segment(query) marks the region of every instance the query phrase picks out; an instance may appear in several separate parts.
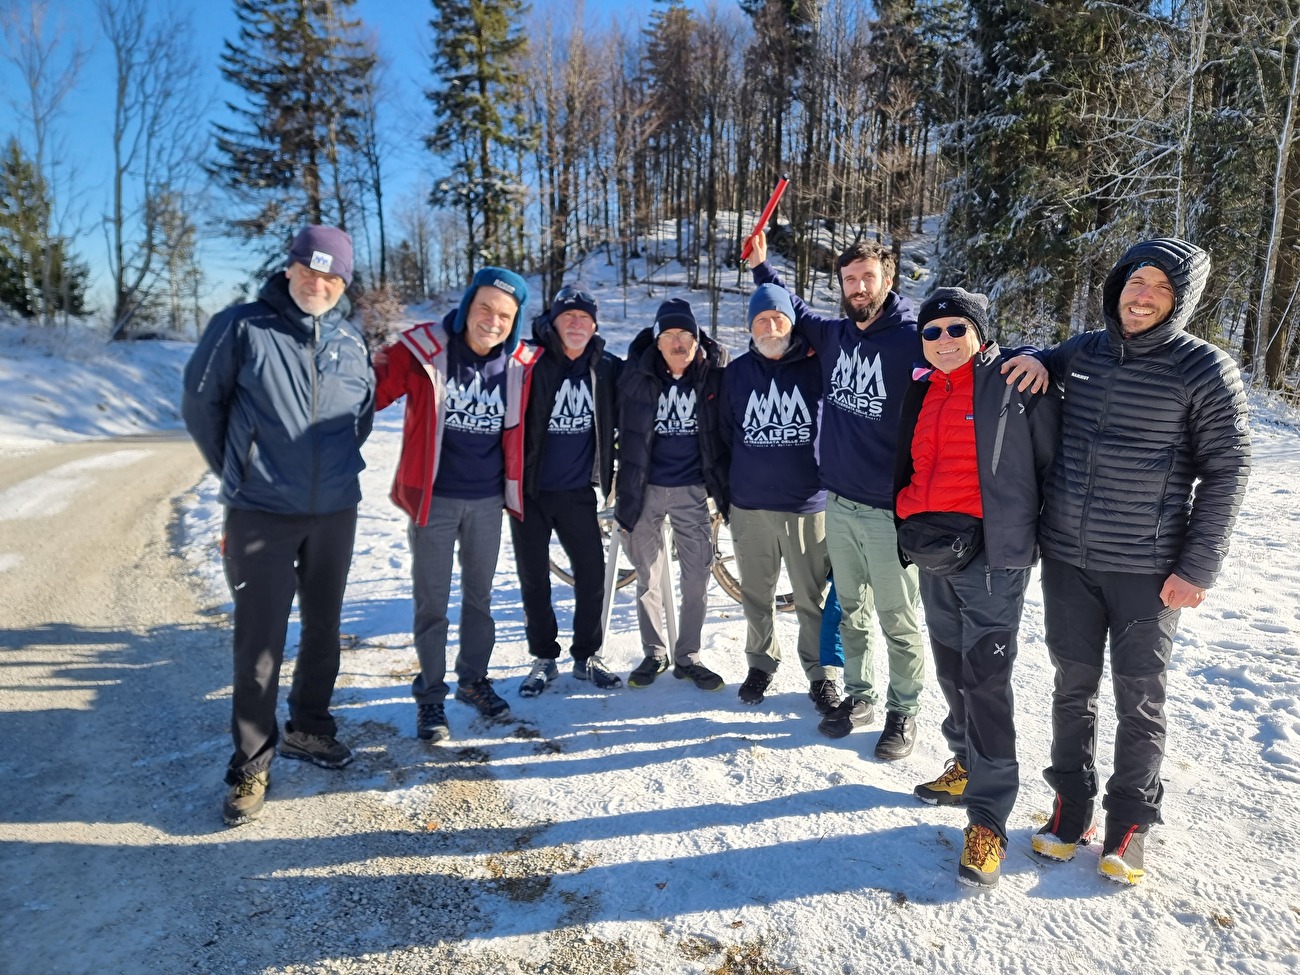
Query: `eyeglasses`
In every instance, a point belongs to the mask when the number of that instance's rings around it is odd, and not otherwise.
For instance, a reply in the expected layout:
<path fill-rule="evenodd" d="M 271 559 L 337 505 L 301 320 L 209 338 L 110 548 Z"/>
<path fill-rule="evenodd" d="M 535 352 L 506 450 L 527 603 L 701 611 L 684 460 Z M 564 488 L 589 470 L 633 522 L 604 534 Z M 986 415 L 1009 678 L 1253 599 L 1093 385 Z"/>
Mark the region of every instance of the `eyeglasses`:
<path fill-rule="evenodd" d="M 972 326 L 962 323 L 955 323 L 947 326 L 946 329 L 947 335 L 953 338 L 960 338 L 966 335 L 968 329 Z M 924 340 L 929 341 L 936 341 L 941 337 L 945 330 L 937 326 L 929 326 L 921 329 L 921 334 Z"/>
<path fill-rule="evenodd" d="M 594 305 L 597 303 L 595 297 L 589 292 L 574 287 L 569 285 L 565 285 L 556 293 L 553 299 L 553 304 L 574 302 L 575 300 Z"/>

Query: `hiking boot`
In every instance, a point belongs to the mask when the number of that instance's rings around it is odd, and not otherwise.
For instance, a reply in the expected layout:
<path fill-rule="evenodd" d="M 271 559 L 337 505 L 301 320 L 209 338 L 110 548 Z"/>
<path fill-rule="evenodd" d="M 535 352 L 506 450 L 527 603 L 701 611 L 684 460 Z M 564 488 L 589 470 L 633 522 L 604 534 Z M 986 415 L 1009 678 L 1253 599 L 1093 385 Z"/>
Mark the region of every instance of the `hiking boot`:
<path fill-rule="evenodd" d="M 417 710 L 417 737 L 421 740 L 435 744 L 451 738 L 449 727 L 446 720 L 444 704 L 438 703 L 419 704 Z"/>
<path fill-rule="evenodd" d="M 763 701 L 765 692 L 772 680 L 772 675 L 760 669 L 751 667 L 748 671 L 747 675 L 739 690 L 739 697 L 742 702 L 751 705 L 757 705 Z"/>
<path fill-rule="evenodd" d="M 585 659 L 574 661 L 572 674 L 575 679 L 582 681 L 590 681 L 597 689 L 606 690 L 621 688 L 623 683 L 621 678 L 610 671 L 601 657 L 597 654 Z"/>
<path fill-rule="evenodd" d="M 227 826 L 239 826 L 260 818 L 264 806 L 265 796 L 270 784 L 269 769 L 242 777 L 230 787 L 223 803 L 222 816 Z"/>
<path fill-rule="evenodd" d="M 673 676 L 678 679 L 688 679 L 694 682 L 697 687 L 706 691 L 716 691 L 722 689 L 724 685 L 723 679 L 717 674 L 701 664 L 695 663 L 687 663 L 674 666 Z"/>
<path fill-rule="evenodd" d="M 287 727 L 278 744 L 278 752 L 282 757 L 307 761 L 324 768 L 337 769 L 344 767 L 352 761 L 353 756 L 349 748 L 330 735 L 321 735 L 291 730 Z"/>
<path fill-rule="evenodd" d="M 1123 824 L 1108 820 L 1101 858 L 1098 869 L 1100 874 L 1114 881 L 1134 886 L 1141 882 L 1145 875 L 1144 864 L 1144 845 L 1149 826 L 1143 825 Z"/>
<path fill-rule="evenodd" d="M 908 756 L 912 751 L 915 740 L 915 717 L 887 710 L 883 730 L 875 747 L 874 753 L 876 758 L 888 761 L 898 760 Z"/>
<path fill-rule="evenodd" d="M 630 688 L 641 689 L 649 686 L 654 683 L 657 677 L 668 669 L 669 663 L 667 656 L 650 655 L 645 657 L 641 663 L 632 671 L 628 679 L 627 683 Z"/>
<path fill-rule="evenodd" d="M 454 695 L 456 700 L 472 705 L 483 717 L 494 718 L 510 710 L 508 703 L 493 691 L 491 678 L 486 677 L 467 685 L 459 685 Z"/>
<path fill-rule="evenodd" d="M 948 761 L 942 774 L 934 780 L 917 785 L 914 790 L 914 795 L 922 801 L 932 805 L 957 805 L 961 804 L 969 773 L 958 759 L 954 758 Z"/>
<path fill-rule="evenodd" d="M 1005 856 L 1003 842 L 995 832 L 980 824 L 972 824 L 964 831 L 964 844 L 960 861 L 958 879 L 961 883 L 974 887 L 987 889 L 996 885 L 1000 877 L 1001 863 Z"/>
<path fill-rule="evenodd" d="M 808 696 L 813 702 L 818 712 L 823 715 L 829 714 L 842 701 L 837 681 L 831 678 L 811 682 Z"/>
<path fill-rule="evenodd" d="M 871 704 L 861 699 L 845 696 L 839 704 L 829 712 L 818 725 L 818 731 L 826 737 L 838 739 L 846 736 L 853 730 L 870 724 L 874 719 L 874 709 Z"/>
<path fill-rule="evenodd" d="M 557 663 L 554 659 L 540 658 L 534 660 L 529 673 L 522 682 L 519 689 L 519 696 L 527 698 L 539 696 L 550 682 L 558 678 L 559 674 Z"/>
<path fill-rule="evenodd" d="M 1072 859 L 1079 847 L 1089 845 L 1096 836 L 1096 828 L 1093 822 L 1093 804 L 1091 800 L 1081 804 L 1066 800 L 1058 793 L 1054 800 L 1053 812 L 1047 822 L 1034 835 L 1031 840 L 1032 849 L 1039 855 L 1051 859 L 1064 862 Z"/>

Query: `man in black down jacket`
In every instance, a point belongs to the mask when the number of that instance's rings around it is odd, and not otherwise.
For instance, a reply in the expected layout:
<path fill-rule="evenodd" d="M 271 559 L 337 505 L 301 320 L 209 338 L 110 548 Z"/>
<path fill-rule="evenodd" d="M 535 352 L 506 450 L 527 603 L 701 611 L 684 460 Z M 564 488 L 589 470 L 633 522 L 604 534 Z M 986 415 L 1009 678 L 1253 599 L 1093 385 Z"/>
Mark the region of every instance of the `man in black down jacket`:
<path fill-rule="evenodd" d="M 708 336 L 701 334 L 688 301 L 673 298 L 660 304 L 654 326 L 643 330 L 631 343 L 619 397 L 619 479 L 615 515 L 626 536 L 629 556 L 637 571 L 638 620 L 645 658 L 633 671 L 627 683 L 633 688 L 647 688 L 669 665 L 664 609 L 659 583 L 668 556 L 663 543 L 663 522 L 669 518 L 681 572 L 679 628 L 673 654 L 675 678 L 691 680 L 703 690 L 721 690 L 724 680 L 700 662 L 700 648 L 713 552 L 707 498 L 711 497 L 725 518 L 729 504 L 727 444 L 720 428 L 720 394 L 727 353 Z"/>
<path fill-rule="evenodd" d="M 225 507 L 223 563 L 234 603 L 233 755 L 229 761 L 223 819 L 234 827 L 261 815 L 277 740 L 280 754 L 330 768 L 340 768 L 351 760 L 350 750 L 338 740 L 329 706 L 340 663 L 339 631 L 342 601 L 351 558 L 360 492 L 358 475 L 365 466 L 360 449 L 372 426 L 376 383 L 361 331 L 347 319 L 352 308 L 344 293 L 353 272 L 351 239 L 338 228 L 311 226 L 295 237 L 286 269 L 265 282 L 257 301 L 225 309 L 212 318 L 185 371 L 182 409 L 186 426 L 221 486 L 219 500 Z M 297 591 L 302 627 L 284 735 L 278 736 L 276 701 L 289 615 Z"/>
<path fill-rule="evenodd" d="M 583 289 L 566 285 L 557 292 L 549 310 L 533 321 L 534 341 L 547 351 L 534 365 L 524 431 L 524 517 L 510 523 L 520 583 L 528 648 L 535 661 L 519 692 L 524 697 L 538 696 L 558 674 L 558 626 L 551 598 L 550 541 L 553 530 L 568 556 L 574 580 L 573 676 L 602 689 L 615 689 L 623 683 L 601 660 L 604 554 L 593 483 L 607 500 L 612 488 L 614 461 L 615 395 L 623 361 L 605 349 L 605 341 L 597 332 L 597 305 L 593 296 Z"/>
<path fill-rule="evenodd" d="M 1133 246 L 1107 275 L 1102 296 L 1104 328 L 1078 335 L 1032 359 L 1019 357 L 1007 366 L 1014 378 L 1023 370 L 1049 375 L 1065 387 L 1061 444 L 1047 482 L 1039 532 L 1047 643 L 1055 669 L 1052 764 L 1043 774 L 1057 793 L 1051 818 L 1032 840 L 1038 854 L 1066 861 L 1094 835 L 1096 700 L 1108 633 L 1118 723 L 1113 772 L 1105 793 L 1106 826 L 1100 873 L 1131 885 L 1144 877 L 1143 850 L 1148 827 L 1159 822 L 1163 790 L 1159 775 L 1164 753 L 1166 674 L 1180 610 L 1199 606 L 1220 571 L 1250 470 L 1247 408 L 1239 372 L 1227 354 L 1185 330 L 1208 279 L 1210 258 L 1202 249 L 1178 239 L 1155 239 Z"/>

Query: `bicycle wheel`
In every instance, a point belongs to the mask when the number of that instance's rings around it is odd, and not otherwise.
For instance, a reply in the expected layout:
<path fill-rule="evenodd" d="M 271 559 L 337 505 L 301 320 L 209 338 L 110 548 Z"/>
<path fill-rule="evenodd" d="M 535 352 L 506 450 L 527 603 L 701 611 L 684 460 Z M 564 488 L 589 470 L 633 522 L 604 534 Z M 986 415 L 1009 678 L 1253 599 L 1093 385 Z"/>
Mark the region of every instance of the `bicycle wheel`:
<path fill-rule="evenodd" d="M 742 596 L 741 584 L 735 569 L 735 557 L 728 527 L 723 519 L 710 502 L 714 556 L 712 573 L 719 586 L 734 600 L 740 603 Z M 783 567 L 778 582 L 775 603 L 776 609 L 781 612 L 792 612 L 795 607 L 793 593 Z"/>
<path fill-rule="evenodd" d="M 558 541 L 553 536 L 550 549 L 550 567 L 552 574 L 565 583 L 572 586 L 574 581 L 570 569 L 567 555 Z M 615 582 L 616 588 L 622 589 L 636 580 L 636 571 L 628 560 L 625 547 L 620 547 L 617 578 Z M 608 554 L 610 533 L 617 528 L 612 509 L 606 509 L 597 512 L 604 550 Z"/>

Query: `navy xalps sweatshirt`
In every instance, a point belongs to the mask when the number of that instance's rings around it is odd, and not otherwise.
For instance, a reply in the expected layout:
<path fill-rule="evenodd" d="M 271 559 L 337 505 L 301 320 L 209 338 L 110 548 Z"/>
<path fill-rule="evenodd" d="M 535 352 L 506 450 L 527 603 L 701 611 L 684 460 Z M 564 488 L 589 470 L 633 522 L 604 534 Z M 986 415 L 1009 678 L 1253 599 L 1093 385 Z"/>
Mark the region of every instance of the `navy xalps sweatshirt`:
<path fill-rule="evenodd" d="M 733 507 L 809 514 L 825 510 L 825 494 L 819 478 L 816 448 L 822 382 L 820 366 L 806 338 L 795 333 L 788 351 L 778 360 L 768 359 L 752 347 L 728 365 L 723 376 L 722 424 L 731 445 L 731 478 Z"/>
<path fill-rule="evenodd" d="M 849 500 L 888 510 L 893 508 L 893 469 L 903 397 L 908 387 L 919 344 L 914 307 L 910 299 L 891 290 L 877 319 L 863 331 L 848 317 L 832 318 L 815 313 L 793 292 L 791 298 L 796 314 L 795 330 L 809 340 L 821 364 L 824 393 L 820 435 L 820 468 L 822 485 Z M 767 261 L 752 269 L 755 282 L 785 286 Z"/>

